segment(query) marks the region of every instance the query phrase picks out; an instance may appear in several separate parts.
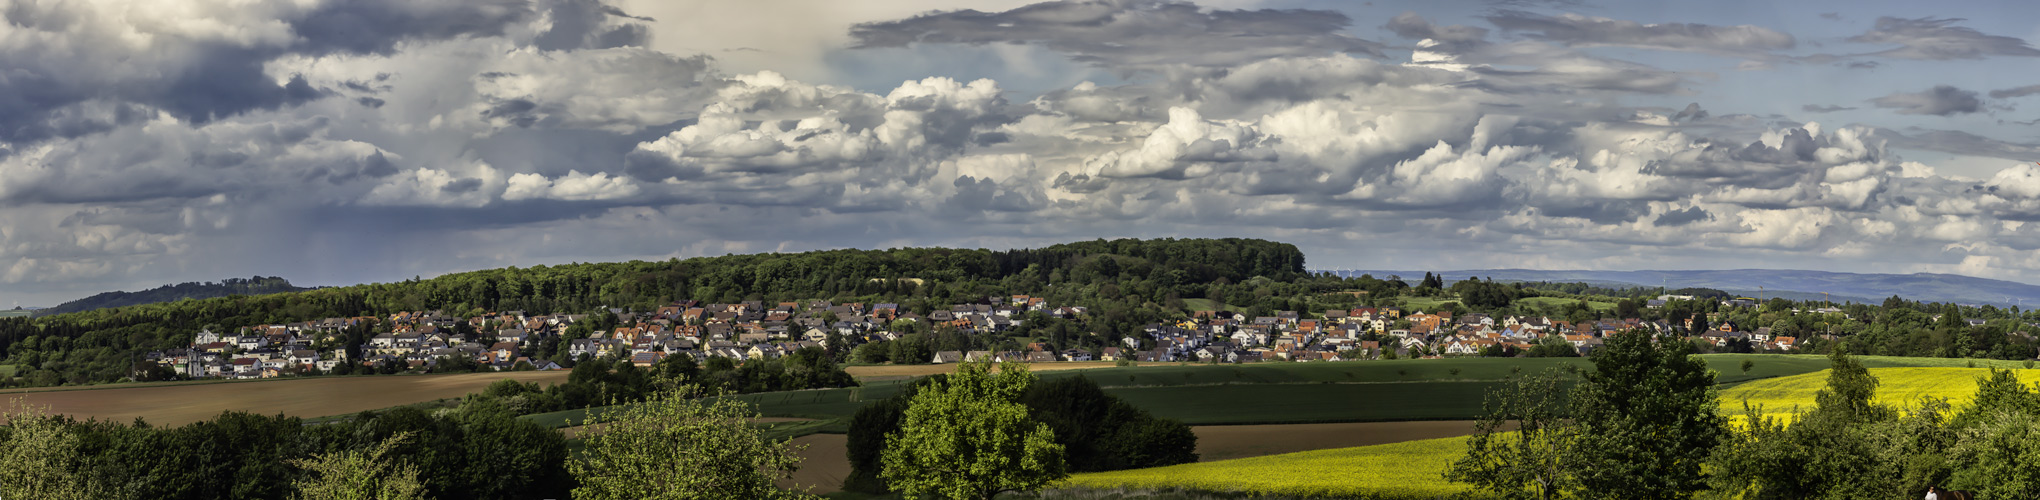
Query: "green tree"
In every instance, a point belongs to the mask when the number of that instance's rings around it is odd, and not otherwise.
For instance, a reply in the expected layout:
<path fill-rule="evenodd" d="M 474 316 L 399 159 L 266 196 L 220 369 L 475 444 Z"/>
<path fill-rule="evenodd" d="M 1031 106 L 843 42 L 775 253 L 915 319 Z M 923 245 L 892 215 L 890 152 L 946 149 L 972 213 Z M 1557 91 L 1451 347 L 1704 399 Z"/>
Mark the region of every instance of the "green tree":
<path fill-rule="evenodd" d="M 4 416 L 9 424 L 0 430 L 0 498 L 79 500 L 125 497 L 100 482 L 85 466 L 88 457 L 82 453 L 80 436 L 64 417 L 47 414 L 46 409 L 18 406 L 9 409 Z"/>
<path fill-rule="evenodd" d="M 1469 438 L 1467 454 L 1453 463 L 1443 475 L 1447 480 L 1466 483 L 1508 499 L 1552 499 L 1571 494 L 1579 488 L 1579 469 L 1586 464 L 1576 452 L 1580 429 L 1570 418 L 1563 389 L 1569 376 L 1556 368 L 1538 374 L 1513 378 L 1486 395 L 1484 417 L 1476 424 L 1476 433 Z M 1512 433 L 1507 429 L 1512 423 L 1516 428 Z"/>
<path fill-rule="evenodd" d="M 1578 442 L 1581 457 L 1589 462 L 1580 479 L 1588 498 L 1684 499 L 1707 486 L 1701 466 L 1727 433 L 1725 418 L 1718 416 L 1714 373 L 1707 369 L 1705 361 L 1692 354 L 1691 344 L 1674 338 L 1656 339 L 1646 331 L 1630 330 L 1607 337 L 1604 345 L 1591 356 L 1596 369 L 1586 373 L 1572 405 L 1581 435 Z"/>
<path fill-rule="evenodd" d="M 995 375 L 989 362 L 961 363 L 955 373 L 920 389 L 903 413 L 899 430 L 888 435 L 881 474 L 894 489 L 910 496 L 933 495 L 954 499 L 989 499 L 1002 492 L 1034 490 L 1066 476 L 1062 446 L 1055 443 L 1052 429 L 1030 418 L 1028 408 L 1017 400 L 1036 378 L 1020 363 L 1005 363 Z"/>
<path fill-rule="evenodd" d="M 412 500 L 425 498 L 425 487 L 415 466 L 410 464 L 394 463 L 389 456 L 393 449 L 411 436 L 408 432 L 382 441 L 372 449 L 345 451 L 316 455 L 311 458 L 290 461 L 294 465 L 306 470 L 308 477 L 294 482 L 296 490 L 294 497 L 301 500 Z"/>
<path fill-rule="evenodd" d="M 762 430 L 749 424 L 757 415 L 743 402 L 730 398 L 689 398 L 692 390 L 657 393 L 642 403 L 603 415 L 598 421 L 605 431 L 588 439 L 585 453 L 567 463 L 569 470 L 580 483 L 572 492 L 575 499 L 721 499 L 726 498 L 793 499 L 814 498 L 806 493 L 777 489 L 776 480 L 790 477 L 799 460 L 793 451 L 766 438 Z"/>

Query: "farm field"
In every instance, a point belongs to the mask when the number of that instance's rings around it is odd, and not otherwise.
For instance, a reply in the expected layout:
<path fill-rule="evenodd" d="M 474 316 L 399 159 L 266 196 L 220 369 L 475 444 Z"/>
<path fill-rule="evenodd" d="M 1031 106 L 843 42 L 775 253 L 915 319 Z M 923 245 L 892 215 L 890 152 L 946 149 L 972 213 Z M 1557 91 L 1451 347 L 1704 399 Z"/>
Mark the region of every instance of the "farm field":
<path fill-rule="evenodd" d="M 1529 306 L 1535 308 L 1555 311 L 1562 307 L 1576 302 L 1580 299 L 1552 297 L 1530 297 L 1517 300 L 1517 304 Z M 1591 310 L 1603 312 L 1613 312 L 1616 308 L 1616 304 L 1611 302 L 1588 301 L 1587 305 Z"/>
<path fill-rule="evenodd" d="M 1976 391 L 1976 379 L 1990 375 L 1988 368 L 1942 367 L 1887 367 L 1869 369 L 1870 374 L 1880 381 L 1874 401 L 1902 408 L 1918 403 L 1922 397 L 1946 398 L 1953 407 L 1960 408 L 1972 399 Z M 1761 406 L 1765 415 L 1786 417 L 1798 410 L 1811 409 L 1815 403 L 1815 394 L 1826 387 L 1829 370 L 1749 382 L 1723 391 L 1720 396 L 1723 413 L 1733 416 L 1741 415 L 1744 401 Z M 2014 369 L 2015 373 L 2024 384 L 2040 381 L 2040 370 Z"/>
<path fill-rule="evenodd" d="M 0 310 L 0 318 L 13 317 L 25 317 L 33 315 L 33 311 L 23 310 L 6 309 L 8 310 Z"/>
<path fill-rule="evenodd" d="M 795 453 L 802 458 L 799 468 L 790 480 L 781 480 L 778 485 L 783 488 L 811 487 L 809 493 L 826 494 L 841 491 L 842 482 L 849 475 L 850 467 L 847 458 L 847 436 L 840 434 L 813 434 L 792 439 L 789 444 L 796 447 L 806 447 Z"/>
<path fill-rule="evenodd" d="M 49 407 L 51 412 L 82 418 L 128 422 L 139 416 L 155 426 L 175 426 L 208 419 L 228 410 L 307 417 L 338 415 L 466 395 L 504 378 L 526 382 L 557 383 L 566 380 L 567 371 L 397 376 L 330 377 L 238 383 L 221 383 L 0 394 L 0 399 L 28 405 Z"/>
<path fill-rule="evenodd" d="M 1405 422 L 1327 423 L 1299 424 L 1194 426 L 1192 430 L 1198 437 L 1199 462 L 1207 462 L 1326 449 L 1389 444 L 1407 441 L 1465 436 L 1474 433 L 1474 421 L 1415 421 Z"/>
<path fill-rule="evenodd" d="M 1467 486 L 1445 482 L 1439 474 L 1465 451 L 1465 437 L 1451 437 L 1379 445 L 1321 450 L 1135 470 L 1076 474 L 1061 485 L 1067 487 L 1104 488 L 1190 488 L 1215 491 L 1234 491 L 1281 495 L 1393 499 L 1460 497 L 1471 493 Z"/>
<path fill-rule="evenodd" d="M 1225 305 L 1214 300 L 1205 298 L 1192 298 L 1188 299 L 1182 299 L 1184 304 L 1184 308 L 1190 311 L 1215 311 L 1223 309 Z"/>
<path fill-rule="evenodd" d="M 844 367 L 845 372 L 860 380 L 875 378 L 906 377 L 917 377 L 930 375 L 951 373 L 955 371 L 955 365 L 950 364 L 930 365 L 861 365 Z M 1117 362 L 1105 361 L 1088 361 L 1080 362 L 1063 361 L 1048 363 L 1028 363 L 1029 370 L 1036 372 L 1045 372 L 1069 370 L 1077 370 L 1115 367 Z"/>

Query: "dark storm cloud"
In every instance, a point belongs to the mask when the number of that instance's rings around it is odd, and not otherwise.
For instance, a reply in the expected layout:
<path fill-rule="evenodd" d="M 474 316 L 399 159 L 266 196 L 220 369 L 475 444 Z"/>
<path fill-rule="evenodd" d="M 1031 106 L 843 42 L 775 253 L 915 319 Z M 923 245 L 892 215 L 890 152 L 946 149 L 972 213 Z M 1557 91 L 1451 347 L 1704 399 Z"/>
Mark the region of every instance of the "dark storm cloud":
<path fill-rule="evenodd" d="M 1001 43 L 1034 43 L 1067 54 L 1077 60 L 1112 67 L 1188 64 L 1202 66 L 1228 66 L 1274 57 L 1351 53 L 1381 56 L 1381 44 L 1340 34 L 1350 23 L 1349 17 L 1335 11 L 1298 9 L 1228 10 L 1203 10 L 1191 3 L 1154 0 L 1068 0 L 1038 3 L 1003 12 L 990 13 L 973 10 L 935 12 L 901 20 L 860 24 L 850 30 L 858 48 L 881 48 L 940 43 L 978 45 Z"/>
<path fill-rule="evenodd" d="M 1712 220 L 1714 216 L 1697 206 L 1681 210 L 1672 210 L 1660 215 L 1652 224 L 1661 227 L 1675 227 L 1697 222 Z"/>
<path fill-rule="evenodd" d="M 557 50 L 587 48 L 608 48 L 645 45 L 650 39 L 649 26 L 636 22 L 615 23 L 619 20 L 651 22 L 656 20 L 648 17 L 633 16 L 614 6 L 605 4 L 598 0 L 559 0 L 550 8 L 552 27 L 533 41 L 535 47 L 546 50 Z"/>
<path fill-rule="evenodd" d="M 2013 88 L 1994 90 L 1989 92 L 1989 96 L 1996 99 L 2004 99 L 2020 97 L 2040 93 L 2040 85 L 2027 85 Z"/>
<path fill-rule="evenodd" d="M 1643 24 L 1632 21 L 1567 14 L 1552 16 L 1517 10 L 1502 10 L 1485 17 L 1489 22 L 1507 31 L 1523 33 L 1530 38 L 1572 46 L 1606 46 L 1747 55 L 1760 54 L 1770 51 L 1792 49 L 1796 44 L 1794 36 L 1759 26 L 1718 26 L 1688 23 Z"/>
<path fill-rule="evenodd" d="M 144 51 L 119 57 L 119 66 L 86 72 L 70 66 L 110 65 L 115 61 L 48 59 L 27 55 L 1 60 L 0 99 L 0 142 L 25 143 L 99 132 L 137 116 L 126 107 L 99 119 L 78 120 L 76 107 L 93 100 L 155 107 L 189 122 L 204 123 L 254 110 L 271 109 L 303 103 L 330 94 L 295 76 L 280 84 L 263 69 L 267 62 L 284 54 L 388 53 L 401 41 L 501 35 L 509 25 L 532 17 L 531 4 L 521 0 L 355 0 L 329 3 L 298 18 L 280 20 L 290 26 L 294 40 L 286 44 L 236 42 L 175 35 L 162 45 L 186 44 L 183 51 L 168 49 L 172 55 Z M 101 44 L 92 39 L 104 30 L 132 30 L 125 19 L 82 19 L 79 5 L 59 3 L 35 6 L 16 4 L 4 13 L 14 28 L 51 36 L 33 42 L 58 46 Z M 19 47 L 28 52 L 39 52 L 40 47 Z"/>
<path fill-rule="evenodd" d="M 1965 20 L 1960 18 L 1938 18 L 1926 17 L 1915 19 L 1880 17 L 1871 31 L 1846 39 L 1851 42 L 1877 44 L 1895 44 L 1901 47 L 1874 53 L 1870 55 L 1906 59 L 1929 60 L 1977 59 L 1994 56 L 2040 57 L 2040 49 L 2033 48 L 2024 40 L 2015 37 L 1986 34 L 1971 28 L 1952 25 Z"/>
<path fill-rule="evenodd" d="M 1977 93 L 1947 85 L 1939 85 L 1921 92 L 1899 92 L 1866 101 L 1880 108 L 1892 109 L 1901 114 L 1947 116 L 1982 111 L 1982 102 Z"/>
<path fill-rule="evenodd" d="M 1400 37 L 1414 40 L 1429 39 L 1442 43 L 1463 43 L 1484 41 L 1488 33 L 1487 29 L 1478 27 L 1457 25 L 1447 26 L 1437 26 L 1414 12 L 1404 12 L 1383 26 Z"/>
<path fill-rule="evenodd" d="M 365 53 L 388 54 L 401 40 L 441 40 L 462 37 L 501 36 L 509 25 L 526 21 L 535 14 L 530 0 L 349 0 L 331 3 L 289 23 L 301 39 L 293 51 L 311 54 L 340 53 Z"/>

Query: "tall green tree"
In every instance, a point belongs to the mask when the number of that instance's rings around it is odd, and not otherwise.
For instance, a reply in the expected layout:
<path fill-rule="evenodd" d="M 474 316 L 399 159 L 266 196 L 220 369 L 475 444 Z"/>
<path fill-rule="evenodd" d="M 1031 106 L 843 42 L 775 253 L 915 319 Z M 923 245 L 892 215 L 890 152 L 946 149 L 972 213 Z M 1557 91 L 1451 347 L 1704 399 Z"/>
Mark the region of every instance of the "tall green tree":
<path fill-rule="evenodd" d="M 1719 415 L 1714 375 L 1686 340 L 1671 337 L 1657 338 L 1643 330 L 1628 330 L 1606 338 L 1603 346 L 1592 353 L 1595 369 L 1586 373 L 1574 396 L 1573 410 L 1581 434 L 1578 445 L 1582 458 L 1589 463 L 1579 478 L 1588 498 L 1619 498 L 1644 500 L 1689 498 L 1707 485 L 1702 465 L 1727 433 L 1725 418 Z"/>
<path fill-rule="evenodd" d="M 426 498 L 425 489 L 415 465 L 395 462 L 389 455 L 394 448 L 410 437 L 405 433 L 383 441 L 372 449 L 342 451 L 317 455 L 309 459 L 293 460 L 293 464 L 306 470 L 308 476 L 293 483 L 295 491 L 294 498 L 301 500 L 418 500 Z"/>
<path fill-rule="evenodd" d="M 804 499 L 813 497 L 802 492 L 781 490 L 774 481 L 790 477 L 800 461 L 791 449 L 765 437 L 762 430 L 749 424 L 757 416 L 746 403 L 730 398 L 692 398 L 691 391 L 673 391 L 654 395 L 644 402 L 605 415 L 597 421 L 604 431 L 588 439 L 586 451 L 567 465 L 580 484 L 572 491 L 575 499 L 642 499 L 701 500 L 735 498 L 760 499 Z"/>
<path fill-rule="evenodd" d="M 961 363 L 954 374 L 921 388 L 903 413 L 901 428 L 887 437 L 881 474 L 894 489 L 914 498 L 926 495 L 955 499 L 990 499 L 1002 492 L 1031 491 L 1067 476 L 1062 447 L 1056 443 L 1051 428 L 1030 418 L 1028 408 L 1018 400 L 1036 378 L 1020 363 L 1006 363 L 994 374 L 990 362 Z"/>
<path fill-rule="evenodd" d="M 1577 452 L 1580 427 L 1570 417 L 1565 390 L 1572 376 L 1556 368 L 1540 373 L 1511 379 L 1486 395 L 1484 417 L 1477 423 L 1475 434 L 1469 438 L 1467 454 L 1453 463 L 1443 476 L 1450 481 L 1467 483 L 1506 499 L 1554 499 L 1574 493 L 1580 488 L 1579 477 L 1586 462 Z"/>
<path fill-rule="evenodd" d="M 7 427 L 0 428 L 0 498 L 78 500 L 127 497 L 102 482 L 85 465 L 88 457 L 81 453 L 80 437 L 64 417 L 47 414 L 46 409 L 16 406 L 6 412 Z"/>

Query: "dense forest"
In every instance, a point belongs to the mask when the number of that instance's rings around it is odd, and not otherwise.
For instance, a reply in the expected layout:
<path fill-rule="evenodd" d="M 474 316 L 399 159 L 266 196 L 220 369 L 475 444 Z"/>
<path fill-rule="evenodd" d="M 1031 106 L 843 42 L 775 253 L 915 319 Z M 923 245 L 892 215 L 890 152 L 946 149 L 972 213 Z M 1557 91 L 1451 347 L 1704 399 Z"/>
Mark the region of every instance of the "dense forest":
<path fill-rule="evenodd" d="M 140 353 L 186 346 L 201 327 L 219 330 L 338 317 L 385 316 L 393 312 L 439 310 L 470 316 L 485 311 L 521 310 L 531 314 L 596 312 L 609 307 L 645 312 L 684 298 L 706 302 L 785 301 L 820 298 L 844 301 L 895 302 L 922 314 L 948 304 L 982 302 L 986 296 L 1017 294 L 1046 296 L 1054 303 L 1087 307 L 1093 310 L 1085 334 L 1125 332 L 1161 318 L 1166 305 L 1204 296 L 1218 287 L 1241 282 L 1288 283 L 1305 278 L 1303 254 L 1294 245 L 1247 239 L 1094 240 L 1010 251 L 927 248 L 828 251 L 511 268 L 451 274 L 433 278 L 265 295 L 243 295 L 115 308 L 40 317 L 0 319 L 0 358 L 31 385 L 109 382 L 128 377 Z"/>
<path fill-rule="evenodd" d="M 118 291 L 102 293 L 36 311 L 34 316 L 43 316 L 118 307 L 180 301 L 187 299 L 205 299 L 238 295 L 260 295 L 311 290 L 294 286 L 286 278 L 255 276 L 247 279 L 232 278 L 217 282 L 191 282 L 165 286 L 137 292 Z"/>

